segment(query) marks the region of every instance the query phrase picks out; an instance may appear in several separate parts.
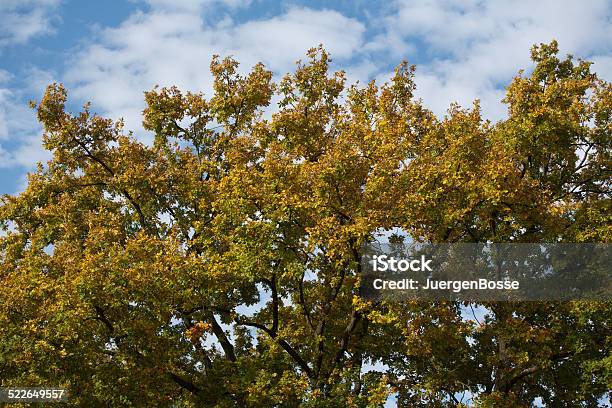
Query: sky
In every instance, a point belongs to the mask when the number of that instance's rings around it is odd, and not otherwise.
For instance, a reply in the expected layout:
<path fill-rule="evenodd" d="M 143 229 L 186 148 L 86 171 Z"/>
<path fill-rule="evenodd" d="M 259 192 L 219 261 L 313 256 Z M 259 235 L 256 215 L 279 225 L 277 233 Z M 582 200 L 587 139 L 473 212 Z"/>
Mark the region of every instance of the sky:
<path fill-rule="evenodd" d="M 612 2 L 604 0 L 576 1 L 477 1 L 473 0 L 345 1 L 191 0 L 108 0 L 95 2 L 71 0 L 0 0 L 0 193 L 14 194 L 25 189 L 27 173 L 51 157 L 41 146 L 42 130 L 27 102 L 40 99 L 47 85 L 55 81 L 64 83 L 69 93 L 69 108 L 76 113 L 87 100 L 95 112 L 114 119 L 124 118 L 127 127 L 143 142 L 151 139 L 142 129 L 140 113 L 144 107 L 143 92 L 156 86 L 176 85 L 183 90 L 201 91 L 210 96 L 211 78 L 208 68 L 212 55 L 232 56 L 241 62 L 241 71 L 246 72 L 260 60 L 279 77 L 292 69 L 308 48 L 322 44 L 332 54 L 334 70 L 346 70 L 349 83 L 387 80 L 395 66 L 404 59 L 416 65 L 417 96 L 441 118 L 452 101 L 470 107 L 474 99 L 480 99 L 485 117 L 494 121 L 505 118 L 506 108 L 501 102 L 505 88 L 521 67 L 530 70 L 529 49 L 534 44 L 558 40 L 561 52 L 594 62 L 593 70 L 609 82 L 612 78 Z"/>

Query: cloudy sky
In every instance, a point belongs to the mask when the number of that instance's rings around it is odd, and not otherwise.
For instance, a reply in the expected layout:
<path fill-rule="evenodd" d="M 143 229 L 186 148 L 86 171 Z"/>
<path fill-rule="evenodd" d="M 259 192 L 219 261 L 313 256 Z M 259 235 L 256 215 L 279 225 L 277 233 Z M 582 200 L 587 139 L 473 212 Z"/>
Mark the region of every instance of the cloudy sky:
<path fill-rule="evenodd" d="M 435 113 L 442 116 L 452 101 L 468 106 L 476 98 L 481 99 L 486 117 L 495 120 L 505 117 L 505 107 L 500 103 L 505 87 L 520 68 L 530 69 L 529 49 L 532 44 L 558 39 L 562 52 L 593 61 L 595 71 L 606 80 L 612 80 L 612 2 L 604 0 L 576 1 L 477 1 L 473 0 L 351 1 L 300 1 L 274 2 L 262 0 L 130 0 L 123 1 L 33 0 L 0 0 L 0 193 L 14 193 L 23 189 L 26 174 L 37 162 L 49 158 L 40 146 L 41 131 L 28 104 L 28 100 L 39 100 L 46 85 L 54 81 L 62 82 L 68 87 L 71 109 L 77 110 L 87 100 L 91 100 L 95 111 L 113 118 L 124 117 L 128 126 L 144 141 L 139 118 L 143 105 L 143 92 L 157 85 L 176 85 L 186 90 L 209 91 L 211 82 L 208 67 L 212 54 L 234 55 L 246 70 L 260 60 L 278 75 L 290 70 L 307 49 L 322 43 L 332 54 L 335 69 L 345 69 L 350 81 L 385 80 L 396 64 L 405 59 L 417 65 L 418 94 Z"/>

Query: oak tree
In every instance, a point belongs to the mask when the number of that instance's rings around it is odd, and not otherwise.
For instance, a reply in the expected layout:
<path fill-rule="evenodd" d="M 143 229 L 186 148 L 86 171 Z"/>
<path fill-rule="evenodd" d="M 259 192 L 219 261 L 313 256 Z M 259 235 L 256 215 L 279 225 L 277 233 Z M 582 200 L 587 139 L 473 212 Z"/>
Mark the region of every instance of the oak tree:
<path fill-rule="evenodd" d="M 608 302 L 493 302 L 477 305 L 449 302 L 373 302 L 360 297 L 360 250 L 382 230 L 399 229 L 419 240 L 435 242 L 609 242 L 612 235 L 610 187 L 612 86 L 591 72 L 589 62 L 559 57 L 556 42 L 532 48 L 533 72 L 520 72 L 506 89 L 507 118 L 496 123 L 483 119 L 477 100 L 470 109 L 452 105 L 444 118 L 438 118 L 415 97 L 414 67 L 402 62 L 389 82 L 347 85 L 344 72 L 331 72 L 329 54 L 321 47 L 309 50 L 307 59 L 277 83 L 261 63 L 242 76 L 234 59 L 214 57 L 210 66 L 214 81 L 212 95 L 159 87 L 145 93 L 144 128 L 154 135 L 154 144 L 145 144 L 123 129 L 123 123 L 93 114 L 88 104 L 78 114 L 67 111 L 67 90 L 60 84 L 51 84 L 35 109 L 44 129 L 44 145 L 54 157 L 29 175 L 27 188 L 19 195 L 1 197 L 0 220 L 4 233 L 0 240 L 0 385 L 67 387 L 74 406 L 377 407 L 395 392 L 399 406 L 458 406 L 465 392 L 480 406 L 530 406 L 537 398 L 549 406 L 596 406 L 612 382 L 612 310 Z M 465 319 L 465 311 L 476 306 L 489 312 L 484 318 Z"/>

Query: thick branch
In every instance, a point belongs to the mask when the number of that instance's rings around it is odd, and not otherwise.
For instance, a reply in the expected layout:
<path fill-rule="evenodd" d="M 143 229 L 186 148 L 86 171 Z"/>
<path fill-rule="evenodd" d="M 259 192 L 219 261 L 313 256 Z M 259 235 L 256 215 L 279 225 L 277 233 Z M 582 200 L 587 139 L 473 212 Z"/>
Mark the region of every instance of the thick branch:
<path fill-rule="evenodd" d="M 355 310 L 353 310 L 351 314 L 351 318 L 343 334 L 338 352 L 336 354 L 332 368 L 332 370 L 339 364 L 348 348 L 350 338 L 362 317 L 360 313 Z"/>
<path fill-rule="evenodd" d="M 107 328 L 110 334 L 114 334 L 114 326 L 106 316 L 102 308 L 98 306 L 94 306 L 97 316 L 93 317 L 93 319 L 97 320 L 103 323 Z"/>
<path fill-rule="evenodd" d="M 267 334 L 281 346 L 294 360 L 302 370 L 309 378 L 313 378 L 313 373 L 311 369 L 303 358 L 299 354 L 285 339 L 279 338 L 277 334 L 262 324 L 254 322 L 242 320 L 238 318 L 234 321 L 239 325 L 248 326 L 257 328 L 263 331 Z"/>
<path fill-rule="evenodd" d="M 523 370 L 516 375 L 508 382 L 504 388 L 505 393 L 509 392 L 518 381 L 525 377 L 538 371 L 541 368 L 538 366 L 533 366 Z"/>
<path fill-rule="evenodd" d="M 213 312 L 209 312 L 209 320 L 211 321 L 213 332 L 217 338 L 223 349 L 226 357 L 229 361 L 236 362 L 236 357 L 233 346 L 227 337 L 223 329 L 219 324 L 216 319 Z"/>
<path fill-rule="evenodd" d="M 105 163 L 91 152 L 84 143 L 74 136 L 73 138 L 76 142 L 85 152 L 87 157 L 94 161 L 104 168 L 111 176 L 115 177 L 115 172 Z M 147 226 L 146 219 L 142 210 L 138 203 L 132 197 L 126 189 L 120 189 L 121 193 L 125 196 L 132 205 L 138 214 L 139 220 L 142 226 L 145 227 Z"/>
<path fill-rule="evenodd" d="M 169 371 L 169 375 L 173 381 L 183 388 L 189 391 L 194 394 L 198 394 L 201 390 L 196 385 L 189 381 L 182 378 L 175 374 Z"/>
<path fill-rule="evenodd" d="M 306 321 L 310 328 L 314 331 L 314 326 L 312 320 L 311 314 L 309 308 L 306 303 L 304 289 L 304 284 L 305 270 L 304 270 L 298 282 L 299 296 L 299 304 L 301 308 L 306 319 Z"/>
<path fill-rule="evenodd" d="M 504 392 L 507 393 L 522 379 L 527 376 L 533 374 L 542 369 L 542 367 L 536 365 L 524 369 L 519 372 L 510 379 L 504 387 Z M 562 352 L 554 354 L 550 357 L 550 361 L 558 361 L 568 357 L 574 354 L 573 352 Z"/>
<path fill-rule="evenodd" d="M 276 273 L 272 274 L 272 279 L 263 279 L 262 281 L 266 283 L 270 287 L 271 291 L 272 305 L 272 325 L 270 330 L 275 336 L 278 331 L 279 321 L 279 302 Z"/>

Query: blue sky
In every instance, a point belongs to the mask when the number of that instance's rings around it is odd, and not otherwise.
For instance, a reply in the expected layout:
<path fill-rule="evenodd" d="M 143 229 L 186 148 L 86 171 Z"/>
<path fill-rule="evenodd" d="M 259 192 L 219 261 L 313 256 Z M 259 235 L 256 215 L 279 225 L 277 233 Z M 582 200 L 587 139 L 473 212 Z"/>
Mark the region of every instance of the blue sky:
<path fill-rule="evenodd" d="M 241 61 L 244 72 L 260 60 L 279 76 L 290 70 L 308 48 L 321 43 L 333 54 L 334 68 L 346 70 L 350 82 L 386 79 L 394 66 L 404 59 L 417 65 L 417 93 L 436 114 L 442 116 L 452 101 L 468 107 L 476 97 L 481 99 L 485 115 L 492 120 L 504 118 L 505 108 L 500 102 L 506 85 L 520 68 L 530 69 L 529 49 L 532 44 L 557 39 L 563 52 L 596 62 L 593 69 L 608 82 L 612 77 L 612 3 L 604 0 L 487 2 L 470 0 L 357 1 L 296 1 L 278 2 L 259 0 L 134 0 L 128 1 L 24 0 L 0 0 L 0 176 L 0 193 L 15 193 L 25 188 L 25 174 L 50 156 L 40 146 L 41 130 L 27 101 L 40 99 L 46 85 L 53 81 L 63 82 L 68 87 L 71 109 L 78 110 L 86 100 L 92 100 L 94 111 L 116 119 L 122 117 L 138 138 L 146 142 L 151 137 L 142 131 L 139 117 L 143 107 L 143 92 L 157 85 L 177 85 L 183 89 L 209 92 L 211 81 L 208 67 L 212 54 L 231 55 Z"/>

